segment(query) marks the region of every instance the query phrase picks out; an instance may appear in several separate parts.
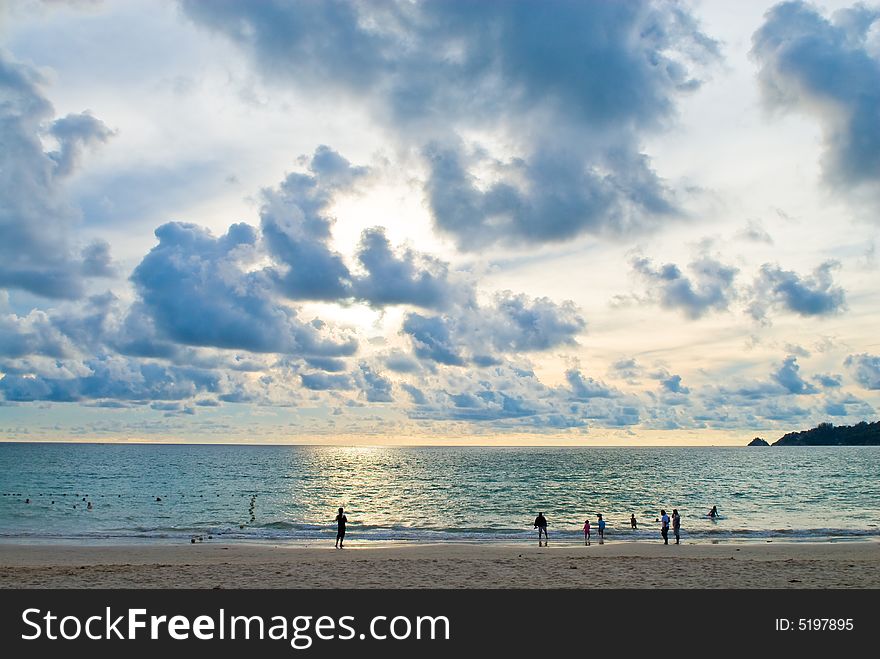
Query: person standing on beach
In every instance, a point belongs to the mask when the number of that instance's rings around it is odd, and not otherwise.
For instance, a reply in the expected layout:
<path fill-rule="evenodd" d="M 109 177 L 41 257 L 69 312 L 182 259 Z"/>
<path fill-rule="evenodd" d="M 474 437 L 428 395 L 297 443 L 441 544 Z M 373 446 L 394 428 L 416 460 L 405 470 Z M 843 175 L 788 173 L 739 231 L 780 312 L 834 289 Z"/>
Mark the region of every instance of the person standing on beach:
<path fill-rule="evenodd" d="M 546 543 L 549 539 L 547 531 L 548 522 L 541 511 L 534 521 L 534 526 L 539 532 L 539 547 L 541 543 L 542 532 Z"/>
<path fill-rule="evenodd" d="M 680 531 L 681 519 L 677 509 L 673 509 L 672 520 L 673 531 L 675 536 L 675 544 L 680 544 Z"/>
<path fill-rule="evenodd" d="M 604 519 L 602 514 L 598 514 L 598 530 L 599 544 L 604 544 L 604 534 L 606 523 Z"/>
<path fill-rule="evenodd" d="M 338 514 L 335 519 L 338 526 L 336 541 L 336 548 L 343 548 L 343 542 L 346 531 L 347 518 L 344 513 L 344 510 L 341 506 L 338 510 Z"/>
<path fill-rule="evenodd" d="M 583 528 L 585 540 L 585 546 L 589 546 L 590 544 L 591 528 L 589 519 L 586 519 Z"/>
<path fill-rule="evenodd" d="M 661 525 L 661 536 L 663 537 L 665 546 L 668 542 L 668 534 L 670 519 L 665 510 L 661 508 L 661 519 L 660 517 Z"/>
<path fill-rule="evenodd" d="M 633 513 L 631 516 L 631 527 L 633 530 L 637 530 L 637 521 Z"/>

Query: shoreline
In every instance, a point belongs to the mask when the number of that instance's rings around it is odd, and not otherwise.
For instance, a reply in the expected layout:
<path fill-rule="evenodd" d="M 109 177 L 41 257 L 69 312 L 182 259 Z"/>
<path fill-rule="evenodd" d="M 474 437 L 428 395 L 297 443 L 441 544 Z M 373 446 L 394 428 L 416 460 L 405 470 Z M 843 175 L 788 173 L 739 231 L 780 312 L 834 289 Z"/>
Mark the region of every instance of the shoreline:
<path fill-rule="evenodd" d="M 327 547 L 334 537 L 298 539 L 294 538 L 224 538 L 220 535 L 209 539 L 207 532 L 190 536 L 167 537 L 113 536 L 104 537 L 38 536 L 0 536 L 0 546 L 67 547 L 115 547 L 212 545 L 273 546 L 303 549 Z M 772 544 L 783 545 L 814 545 L 880 543 L 880 534 L 862 534 L 858 535 L 818 536 L 727 536 L 722 538 L 692 537 L 682 537 L 680 546 L 707 545 L 763 546 Z M 471 546 L 506 547 L 520 548 L 537 544 L 534 537 L 511 539 L 428 539 L 422 540 L 406 538 L 396 539 L 370 539 L 346 537 L 346 547 L 358 548 Z M 659 531 L 656 540 L 643 537 L 631 538 L 624 536 L 606 538 L 604 544 L 649 545 L 661 545 Z M 553 547 L 584 547 L 583 541 L 567 538 L 551 540 Z M 594 535 L 591 546 L 599 544 Z M 192 543 L 191 538 L 203 538 Z M 675 543 L 670 535 L 670 545 Z"/>
<path fill-rule="evenodd" d="M 666 546 L 659 542 L 609 542 L 589 546 L 561 543 L 539 548 L 536 542 L 517 544 L 426 543 L 377 545 L 372 542 L 354 543 L 340 551 L 325 542 L 307 547 L 268 542 L 219 542 L 195 543 L 144 543 L 97 546 L 54 544 L 0 543 L 0 588 L 470 588 L 658 588 L 880 588 L 880 542 L 692 543 Z"/>

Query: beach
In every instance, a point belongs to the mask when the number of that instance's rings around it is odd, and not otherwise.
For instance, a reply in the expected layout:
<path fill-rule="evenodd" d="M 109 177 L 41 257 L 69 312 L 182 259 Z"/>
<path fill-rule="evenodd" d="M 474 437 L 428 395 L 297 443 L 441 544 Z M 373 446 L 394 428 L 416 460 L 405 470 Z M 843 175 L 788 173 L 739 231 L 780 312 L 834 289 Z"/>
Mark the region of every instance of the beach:
<path fill-rule="evenodd" d="M 537 589 L 567 588 L 586 589 L 651 588 L 721 589 L 798 588 L 824 589 L 880 587 L 880 542 L 867 540 L 846 542 L 807 542 L 689 543 L 665 546 L 658 542 L 609 542 L 589 546 L 561 544 L 538 548 L 537 543 L 495 544 L 410 544 L 352 543 L 342 550 L 323 545 L 205 541 L 201 543 L 137 543 L 113 545 L 0 543 L 0 588 L 348 588 Z"/>

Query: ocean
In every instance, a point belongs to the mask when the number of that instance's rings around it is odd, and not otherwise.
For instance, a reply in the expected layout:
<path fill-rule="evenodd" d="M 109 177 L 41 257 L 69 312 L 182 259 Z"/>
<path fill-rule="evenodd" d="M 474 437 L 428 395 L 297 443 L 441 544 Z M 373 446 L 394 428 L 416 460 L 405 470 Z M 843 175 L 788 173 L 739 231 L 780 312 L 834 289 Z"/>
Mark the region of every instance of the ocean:
<path fill-rule="evenodd" d="M 539 511 L 548 518 L 551 541 L 581 541 L 583 521 L 604 514 L 607 541 L 658 540 L 658 510 L 677 508 L 682 516 L 682 541 L 808 540 L 880 537 L 880 447 L 690 447 L 684 448 L 378 447 L 67 444 L 0 443 L 0 540 L 113 542 L 138 539 L 187 540 L 196 534 L 217 540 L 334 541 L 336 508 L 344 505 L 349 521 L 347 542 L 394 541 L 423 542 L 534 541 L 533 520 Z M 722 517 L 714 522 L 705 515 L 714 504 Z M 638 517 L 638 531 L 630 528 L 630 514 Z"/>

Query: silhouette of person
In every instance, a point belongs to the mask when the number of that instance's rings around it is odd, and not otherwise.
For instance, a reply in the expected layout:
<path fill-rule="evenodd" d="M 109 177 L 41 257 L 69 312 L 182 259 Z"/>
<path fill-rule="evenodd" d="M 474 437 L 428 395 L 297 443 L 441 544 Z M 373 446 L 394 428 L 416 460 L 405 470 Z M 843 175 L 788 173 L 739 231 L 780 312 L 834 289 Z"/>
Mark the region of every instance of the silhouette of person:
<path fill-rule="evenodd" d="M 637 530 L 637 521 L 633 513 L 631 516 L 631 528 L 635 530 L 636 528 Z"/>
<path fill-rule="evenodd" d="M 668 534 L 670 519 L 665 510 L 661 508 L 661 519 L 660 517 L 661 525 L 661 535 L 664 540 L 664 544 L 668 544 Z"/>
<path fill-rule="evenodd" d="M 339 548 L 343 548 L 343 542 L 346 531 L 347 518 L 344 513 L 344 510 L 341 506 L 338 510 L 338 514 L 335 519 L 337 523 L 338 527 L 335 547 Z"/>
<path fill-rule="evenodd" d="M 598 524 L 598 530 L 599 544 L 604 544 L 604 535 L 606 523 L 604 519 L 602 514 L 597 514 Z"/>
<path fill-rule="evenodd" d="M 542 532 L 545 542 L 549 540 L 547 529 L 548 523 L 542 511 L 536 518 L 534 522 L 534 526 L 539 532 L 539 547 L 541 544 Z"/>
<path fill-rule="evenodd" d="M 719 516 L 716 505 L 713 505 L 712 509 L 709 511 L 708 516 L 713 519 L 718 517 Z"/>
<path fill-rule="evenodd" d="M 673 509 L 672 518 L 672 522 L 673 530 L 675 537 L 675 544 L 680 544 L 680 532 L 681 518 L 677 510 L 678 509 Z"/>

